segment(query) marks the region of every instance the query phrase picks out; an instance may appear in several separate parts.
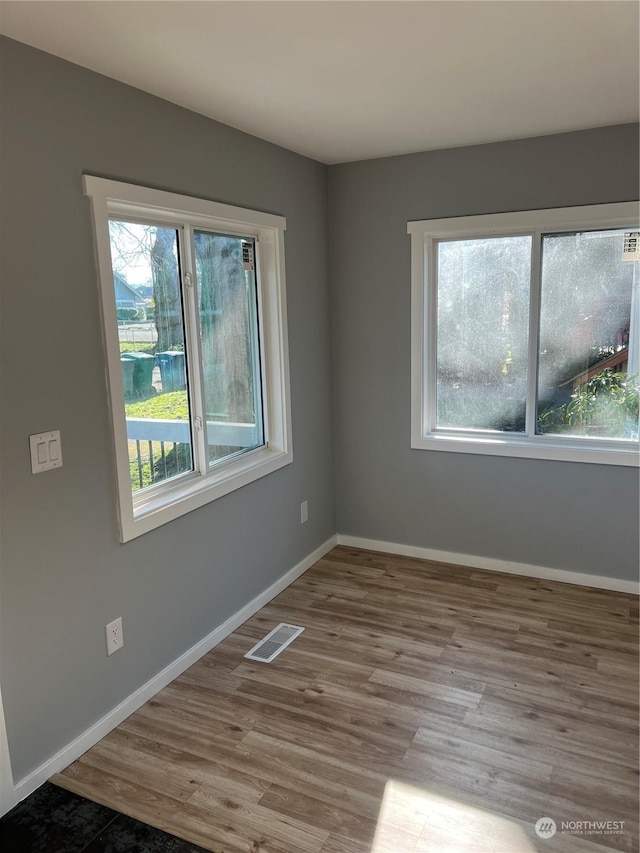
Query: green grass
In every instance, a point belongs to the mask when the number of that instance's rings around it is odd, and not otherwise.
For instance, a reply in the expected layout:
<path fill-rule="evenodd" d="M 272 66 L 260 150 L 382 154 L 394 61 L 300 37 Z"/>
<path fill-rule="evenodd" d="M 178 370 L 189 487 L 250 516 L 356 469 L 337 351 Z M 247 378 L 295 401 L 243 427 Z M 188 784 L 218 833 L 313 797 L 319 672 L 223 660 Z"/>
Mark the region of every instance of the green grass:
<path fill-rule="evenodd" d="M 119 348 L 121 353 L 140 352 L 151 354 L 155 354 L 156 343 L 152 342 L 124 342 L 120 341 Z"/>
<path fill-rule="evenodd" d="M 125 405 L 126 416 L 130 418 L 149 418 L 171 420 L 188 420 L 189 414 L 187 395 L 187 391 L 178 391 L 156 395 L 145 400 L 129 403 Z"/>
<path fill-rule="evenodd" d="M 125 410 L 127 418 L 147 418 L 167 420 L 188 420 L 189 414 L 187 392 L 182 391 L 159 394 L 148 399 L 125 404 Z M 152 442 L 152 454 L 150 458 L 148 442 L 141 442 L 141 454 L 142 484 L 139 479 L 136 441 L 129 441 L 129 455 L 132 491 L 134 492 L 153 483 L 152 468 L 159 464 L 162 457 L 160 442 Z M 175 466 L 175 450 L 166 450 L 169 461 L 169 469 L 165 475 L 171 476 L 176 473 Z M 182 460 L 183 471 L 187 466 L 187 462 Z M 186 446 L 177 444 L 178 448 Z"/>

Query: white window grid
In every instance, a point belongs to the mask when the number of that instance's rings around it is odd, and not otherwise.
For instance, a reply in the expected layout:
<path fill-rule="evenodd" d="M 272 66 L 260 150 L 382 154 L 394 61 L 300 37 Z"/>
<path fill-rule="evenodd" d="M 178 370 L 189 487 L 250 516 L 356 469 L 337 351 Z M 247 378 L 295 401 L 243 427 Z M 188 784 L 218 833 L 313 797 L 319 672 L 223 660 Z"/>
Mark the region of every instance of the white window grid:
<path fill-rule="evenodd" d="M 584 438 L 551 434 L 536 434 L 537 369 L 540 310 L 540 276 L 542 237 L 549 234 L 621 228 L 636 231 L 640 220 L 639 203 L 635 201 L 609 204 L 505 213 L 408 222 L 407 231 L 411 238 L 411 391 L 411 448 L 629 466 L 640 466 L 639 443 L 635 441 L 620 439 Z M 437 267 L 437 243 L 443 241 L 529 235 L 532 239 L 532 249 L 525 433 L 517 434 L 486 430 L 436 427 Z M 640 312 L 640 302 L 636 298 L 635 309 Z"/>
<path fill-rule="evenodd" d="M 128 541 L 276 470 L 293 461 L 284 260 L 284 235 L 286 220 L 280 216 L 126 183 L 85 175 L 83 181 L 85 195 L 91 198 L 106 356 L 118 498 L 118 512 L 121 542 Z M 196 468 L 193 472 L 148 487 L 134 494 L 131 489 L 124 392 L 121 370 L 108 222 L 115 218 L 176 228 L 184 265 L 181 269 L 187 362 L 191 365 L 192 438 Z M 200 336 L 198 320 L 192 234 L 197 229 L 256 240 L 256 272 L 263 423 L 263 442 L 261 446 L 230 457 L 211 468 L 207 465 L 206 431 L 202 428 L 206 410 L 200 371 Z"/>

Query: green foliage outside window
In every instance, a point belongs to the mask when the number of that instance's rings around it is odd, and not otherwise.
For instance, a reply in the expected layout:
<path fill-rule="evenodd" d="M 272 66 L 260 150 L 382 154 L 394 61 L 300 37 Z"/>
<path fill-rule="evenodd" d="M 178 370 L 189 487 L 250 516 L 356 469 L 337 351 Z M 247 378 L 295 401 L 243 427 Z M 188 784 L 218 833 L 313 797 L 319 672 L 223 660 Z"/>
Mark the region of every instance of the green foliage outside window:
<path fill-rule="evenodd" d="M 146 319 L 146 312 L 144 307 L 135 308 L 133 307 L 117 307 L 117 317 L 118 321 L 127 322 L 144 322 Z"/>
<path fill-rule="evenodd" d="M 551 407 L 540 415 L 539 424 L 541 433 L 564 433 L 576 435 L 590 435 L 606 437 L 622 437 L 631 438 L 638 435 L 640 391 L 640 374 L 615 373 L 607 368 L 574 390 L 570 400 L 566 403 Z"/>

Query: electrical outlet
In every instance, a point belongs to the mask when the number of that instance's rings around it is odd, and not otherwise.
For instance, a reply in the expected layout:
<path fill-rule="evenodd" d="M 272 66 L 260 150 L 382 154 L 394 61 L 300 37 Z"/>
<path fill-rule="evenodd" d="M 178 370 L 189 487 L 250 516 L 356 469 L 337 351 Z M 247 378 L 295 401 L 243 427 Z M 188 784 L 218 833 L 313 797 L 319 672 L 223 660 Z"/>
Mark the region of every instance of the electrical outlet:
<path fill-rule="evenodd" d="M 308 501 L 301 502 L 301 524 L 307 523 L 308 519 Z"/>
<path fill-rule="evenodd" d="M 106 631 L 107 653 L 109 655 L 122 648 L 124 644 L 123 639 L 122 618 L 120 617 L 106 625 Z"/>

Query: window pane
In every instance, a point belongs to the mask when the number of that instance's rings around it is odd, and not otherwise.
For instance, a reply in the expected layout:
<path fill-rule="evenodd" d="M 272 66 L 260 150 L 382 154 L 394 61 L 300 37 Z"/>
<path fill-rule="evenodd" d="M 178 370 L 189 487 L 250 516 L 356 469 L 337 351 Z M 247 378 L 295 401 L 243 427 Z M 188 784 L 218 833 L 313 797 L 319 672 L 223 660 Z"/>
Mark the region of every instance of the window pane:
<path fill-rule="evenodd" d="M 640 307 L 637 296 L 632 300 L 638 261 L 623 260 L 624 231 L 598 231 L 544 236 L 543 243 L 537 429 L 539 433 L 562 433 L 570 435 L 615 438 L 638 438 L 638 389 L 636 380 L 629 376 L 629 352 L 634 350 L 634 340 L 640 332 L 638 318 Z M 631 366 L 631 370 L 637 372 L 639 365 Z"/>
<path fill-rule="evenodd" d="M 253 239 L 195 231 L 195 252 L 200 308 L 200 326 L 209 459 L 210 466 L 234 454 L 263 445 L 262 399 L 258 339 L 257 302 Z"/>
<path fill-rule="evenodd" d="M 109 224 L 111 251 L 124 389 L 132 492 L 136 492 L 170 478 L 193 470 L 190 412 L 188 403 L 184 321 L 179 268 L 177 231 L 172 228 L 113 220 Z"/>
<path fill-rule="evenodd" d="M 443 242 L 438 243 L 437 265 L 437 364 L 436 386 L 438 427 L 481 429 L 519 432 L 525 429 L 529 292 L 530 284 L 531 238 L 518 236 Z"/>

